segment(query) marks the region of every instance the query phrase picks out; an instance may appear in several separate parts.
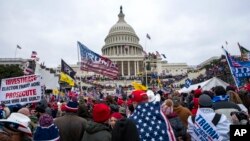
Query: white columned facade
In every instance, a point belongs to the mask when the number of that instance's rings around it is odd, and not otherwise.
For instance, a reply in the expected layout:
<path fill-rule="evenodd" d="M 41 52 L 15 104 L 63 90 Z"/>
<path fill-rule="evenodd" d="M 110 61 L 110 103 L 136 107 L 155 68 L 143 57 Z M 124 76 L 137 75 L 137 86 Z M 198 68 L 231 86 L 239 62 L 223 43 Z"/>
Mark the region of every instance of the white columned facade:
<path fill-rule="evenodd" d="M 139 43 L 140 39 L 139 38 L 136 34 L 134 30 L 124 19 L 125 15 L 123 14 L 122 7 L 120 7 L 120 12 L 118 16 L 118 22 L 115 23 L 111 28 L 108 34 L 105 39 L 105 44 L 103 47 L 103 53 L 109 58 L 113 61 L 118 61 L 120 74 L 123 76 L 129 76 L 132 74 L 136 76 L 138 76 L 137 74 L 140 70 L 140 65 L 139 61 L 143 61 L 143 54 L 141 53 L 142 47 Z"/>
<path fill-rule="evenodd" d="M 124 75 L 124 68 L 123 64 L 124 66 L 123 61 L 121 61 L 121 66 L 122 70 L 121 68 L 122 74 L 123 77 Z"/>
<path fill-rule="evenodd" d="M 137 68 L 138 70 L 137 69 L 138 73 L 140 73 L 139 62 L 140 61 L 135 62 L 137 63 Z"/>
<path fill-rule="evenodd" d="M 136 69 L 137 70 L 136 66 L 136 62 L 138 61 L 134 61 L 134 75 L 137 76 L 137 75 L 136 71 L 137 73 Z"/>
<path fill-rule="evenodd" d="M 130 61 L 128 61 L 128 76 L 130 76 Z"/>

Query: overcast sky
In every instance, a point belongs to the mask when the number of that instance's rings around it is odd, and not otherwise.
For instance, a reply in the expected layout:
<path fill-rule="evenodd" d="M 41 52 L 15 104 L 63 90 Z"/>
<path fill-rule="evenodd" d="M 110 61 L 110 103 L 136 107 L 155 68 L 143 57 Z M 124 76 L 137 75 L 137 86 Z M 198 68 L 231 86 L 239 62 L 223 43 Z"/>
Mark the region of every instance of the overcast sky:
<path fill-rule="evenodd" d="M 104 44 L 104 40 L 112 26 L 118 21 L 119 8 L 122 4 L 126 22 L 132 26 L 140 39 L 140 44 L 145 48 L 147 52 L 159 52 L 165 54 L 169 63 L 186 63 L 189 65 L 197 65 L 214 56 L 221 56 L 223 52 L 220 47 L 227 41 L 228 45 L 226 48 L 230 53 L 235 55 L 240 54 L 237 41 L 246 48 L 250 49 L 250 0 L 0 0 L 0 58 L 14 58 L 17 44 L 23 48 L 16 51 L 16 57 L 29 58 L 32 51 L 37 51 L 40 62 L 45 62 L 46 67 L 57 67 L 60 63 L 61 57 L 69 64 L 74 64 L 78 61 L 77 48 L 77 41 L 81 42 L 99 54 L 101 54 L 101 49 Z M 145 39 L 147 33 L 151 36 L 151 41 Z"/>

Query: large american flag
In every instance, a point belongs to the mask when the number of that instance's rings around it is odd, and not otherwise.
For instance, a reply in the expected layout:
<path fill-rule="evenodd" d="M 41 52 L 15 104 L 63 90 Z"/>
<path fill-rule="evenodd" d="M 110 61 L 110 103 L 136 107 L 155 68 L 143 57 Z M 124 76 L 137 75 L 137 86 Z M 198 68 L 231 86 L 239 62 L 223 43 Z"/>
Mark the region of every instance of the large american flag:
<path fill-rule="evenodd" d="M 140 137 L 140 141 L 174 141 L 176 140 L 174 135 L 173 130 L 169 122 L 166 118 L 161 110 L 159 101 L 155 102 L 142 103 L 137 106 L 134 112 L 131 116 L 130 118 L 135 121 Z"/>
<path fill-rule="evenodd" d="M 92 71 L 99 74 L 111 77 L 112 78 L 116 78 L 119 72 L 118 69 L 117 65 L 115 64 L 109 59 L 105 57 L 101 56 L 98 54 L 92 51 L 84 45 L 82 43 L 78 42 L 78 45 L 80 49 L 81 61 L 81 70 L 90 71 Z"/>
<path fill-rule="evenodd" d="M 227 51 L 223 48 L 226 54 L 226 56 L 228 59 L 230 65 L 234 67 L 241 67 L 241 65 L 242 64 L 238 63 L 239 62 L 235 60 Z"/>

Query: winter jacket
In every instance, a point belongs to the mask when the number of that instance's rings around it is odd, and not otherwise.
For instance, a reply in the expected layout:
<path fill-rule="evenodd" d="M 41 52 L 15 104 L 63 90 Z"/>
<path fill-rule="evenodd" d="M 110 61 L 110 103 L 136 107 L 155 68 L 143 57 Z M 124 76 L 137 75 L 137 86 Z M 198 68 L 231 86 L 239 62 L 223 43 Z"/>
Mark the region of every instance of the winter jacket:
<path fill-rule="evenodd" d="M 193 123 L 192 116 L 189 116 L 188 121 L 188 127 L 187 132 L 190 134 L 191 138 L 192 141 L 205 140 L 211 140 L 217 141 L 215 140 L 228 141 L 229 139 L 229 130 L 230 122 L 225 115 L 221 114 L 221 116 L 216 126 L 212 123 L 213 118 L 214 120 L 215 113 L 213 109 L 209 108 L 198 108 L 198 109 L 197 113 L 195 117 L 195 120 Z M 197 134 L 201 136 L 197 137 Z"/>
<path fill-rule="evenodd" d="M 213 108 L 215 112 L 220 114 L 224 114 L 231 123 L 232 123 L 231 118 L 231 117 L 230 113 L 234 111 L 241 111 L 240 107 L 236 104 L 232 102 L 226 101 L 219 101 L 214 103 Z"/>
<path fill-rule="evenodd" d="M 83 135 L 86 128 L 87 122 L 85 119 L 80 117 L 75 114 L 77 113 L 66 113 L 64 116 L 56 118 L 54 121 L 55 125 L 58 127 L 60 136 L 60 141 L 80 141 Z"/>
<path fill-rule="evenodd" d="M 187 120 L 190 115 L 192 115 L 191 111 L 187 108 L 180 105 L 178 107 L 174 107 L 174 111 L 180 118 L 183 123 L 184 123 L 184 124 L 186 128 L 188 124 Z"/>
<path fill-rule="evenodd" d="M 199 102 L 199 98 L 193 98 L 193 106 L 191 111 L 192 113 L 192 115 L 196 115 L 198 108 Z"/>
<path fill-rule="evenodd" d="M 184 125 L 180 119 L 177 115 L 176 113 L 171 113 L 173 114 L 167 115 L 167 117 L 171 125 L 175 135 L 176 139 L 179 137 L 183 137 L 181 138 L 185 140 L 186 136 L 186 129 L 187 129 Z"/>
<path fill-rule="evenodd" d="M 102 123 L 92 122 L 94 121 L 90 121 L 87 123 L 87 127 L 85 132 L 81 141 L 111 141 L 111 134 L 109 130 L 109 127 L 106 125 Z"/>
<path fill-rule="evenodd" d="M 122 119 L 118 121 L 117 121 L 112 131 L 112 141 L 140 141 L 139 136 L 139 132 L 138 134 L 137 128 L 135 124 L 132 120 L 128 119 Z"/>

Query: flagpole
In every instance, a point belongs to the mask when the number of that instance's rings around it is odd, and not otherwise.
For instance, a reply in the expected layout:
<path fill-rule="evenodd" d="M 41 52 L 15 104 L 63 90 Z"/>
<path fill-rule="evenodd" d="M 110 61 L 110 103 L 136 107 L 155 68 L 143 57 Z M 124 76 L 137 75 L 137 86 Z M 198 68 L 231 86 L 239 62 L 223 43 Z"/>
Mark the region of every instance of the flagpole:
<path fill-rule="evenodd" d="M 227 54 L 224 56 L 226 56 L 226 60 L 227 60 L 230 71 L 236 85 L 237 89 L 239 89 L 239 87 L 235 78 L 233 74 L 233 72 L 230 65 L 229 60 L 227 56 Z M 222 45 L 222 48 L 226 54 L 224 47 Z"/>
<path fill-rule="evenodd" d="M 80 58 L 79 60 L 80 57 L 79 56 L 80 50 L 79 52 L 80 48 L 78 44 L 77 42 L 77 49 L 78 59 L 78 63 L 80 63 L 79 65 L 79 69 L 81 74 L 80 75 L 80 94 L 82 94 L 82 80 L 81 73 L 82 75 L 81 67 Z"/>
<path fill-rule="evenodd" d="M 147 61 L 149 56 L 146 56 L 145 58 L 145 62 L 144 69 L 146 70 L 144 70 L 146 74 L 145 75 L 146 79 L 145 77 L 146 84 L 146 87 L 148 87 L 147 78 L 147 70 L 146 65 L 147 67 Z M 145 52 L 147 53 L 146 49 L 147 37 L 145 37 Z"/>

